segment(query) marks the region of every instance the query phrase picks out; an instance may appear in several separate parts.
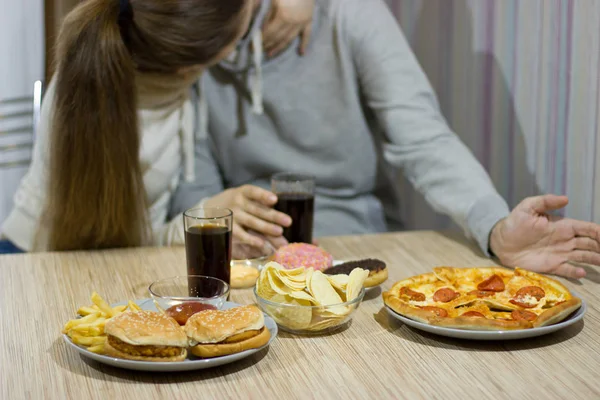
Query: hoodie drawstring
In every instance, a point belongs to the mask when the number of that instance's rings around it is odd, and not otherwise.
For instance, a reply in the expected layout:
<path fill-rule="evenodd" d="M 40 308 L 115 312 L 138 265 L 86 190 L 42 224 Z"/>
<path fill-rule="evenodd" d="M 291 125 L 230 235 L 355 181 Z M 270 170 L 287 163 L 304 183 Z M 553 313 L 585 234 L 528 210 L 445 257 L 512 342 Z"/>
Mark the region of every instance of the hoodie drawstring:
<path fill-rule="evenodd" d="M 191 87 L 191 102 L 193 117 L 193 127 L 182 126 L 183 155 L 184 159 L 184 180 L 189 183 L 195 181 L 195 147 L 196 139 L 203 137 L 207 131 L 207 118 L 208 114 L 207 105 L 200 84 L 202 78 L 202 74 L 196 83 Z"/>
<path fill-rule="evenodd" d="M 253 58 L 254 68 L 249 78 L 250 82 L 253 106 L 253 111 L 255 114 L 262 115 L 264 111 L 263 102 L 263 82 L 262 67 L 263 55 L 262 32 L 258 29 L 253 35 L 252 39 L 253 51 Z"/>
<path fill-rule="evenodd" d="M 186 183 L 195 181 L 195 142 L 208 139 L 208 131 L 209 117 L 207 100 L 201 83 L 203 75 L 202 74 L 192 88 L 192 93 L 191 97 L 194 117 L 193 129 L 185 129 L 188 127 L 183 127 L 183 135 L 184 175 Z M 253 61 L 254 67 L 250 73 L 249 81 L 252 98 L 252 109 L 254 114 L 261 115 L 264 113 L 263 99 L 263 76 L 262 71 L 263 53 L 262 32 L 258 30 L 252 35 L 253 55 Z"/>

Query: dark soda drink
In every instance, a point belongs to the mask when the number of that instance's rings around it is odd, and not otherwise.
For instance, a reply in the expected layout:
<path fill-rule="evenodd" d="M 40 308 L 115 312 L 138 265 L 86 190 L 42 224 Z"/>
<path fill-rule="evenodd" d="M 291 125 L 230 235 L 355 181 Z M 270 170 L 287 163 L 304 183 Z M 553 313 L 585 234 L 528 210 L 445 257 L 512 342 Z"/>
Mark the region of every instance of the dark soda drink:
<path fill-rule="evenodd" d="M 277 193 L 278 201 L 275 206 L 275 209 L 290 216 L 293 222 L 291 226 L 284 229 L 283 235 L 289 243 L 312 243 L 313 224 L 314 214 L 314 195 L 303 193 Z"/>
<path fill-rule="evenodd" d="M 220 279 L 229 284 L 230 280 L 231 247 L 232 233 L 228 227 L 214 224 L 204 224 L 187 227 L 185 234 L 187 266 L 188 275 L 199 275 L 212 277 Z M 193 297 L 210 297 L 215 296 L 218 292 L 219 288 L 203 280 L 188 277 L 189 295 Z"/>

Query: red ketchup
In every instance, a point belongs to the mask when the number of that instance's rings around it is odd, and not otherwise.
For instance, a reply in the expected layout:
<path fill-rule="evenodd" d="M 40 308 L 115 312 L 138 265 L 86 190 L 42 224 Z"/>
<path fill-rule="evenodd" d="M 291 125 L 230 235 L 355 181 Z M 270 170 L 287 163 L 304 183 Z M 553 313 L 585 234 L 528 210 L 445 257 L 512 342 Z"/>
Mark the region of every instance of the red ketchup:
<path fill-rule="evenodd" d="M 181 326 L 185 325 L 188 319 L 193 315 L 199 312 L 207 310 L 216 310 L 216 307 L 212 305 L 199 302 L 190 301 L 170 307 L 166 310 L 166 314 L 171 317 L 175 319 Z"/>

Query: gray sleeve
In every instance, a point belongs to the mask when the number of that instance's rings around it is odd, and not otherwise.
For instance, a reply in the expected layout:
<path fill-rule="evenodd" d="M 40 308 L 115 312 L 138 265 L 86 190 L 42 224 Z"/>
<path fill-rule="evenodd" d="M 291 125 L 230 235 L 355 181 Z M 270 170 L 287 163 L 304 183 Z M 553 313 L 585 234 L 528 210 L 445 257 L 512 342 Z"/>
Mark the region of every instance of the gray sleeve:
<path fill-rule="evenodd" d="M 415 188 L 422 193 L 435 210 L 450 216 L 472 237 L 476 240 L 482 251 L 488 254 L 489 234 L 496 223 L 509 214 L 509 209 L 504 199 L 498 194 L 485 170 L 470 151 L 450 129 L 441 113 L 434 93 L 397 23 L 390 11 L 382 0 L 347 0 L 341 3 L 340 17 L 352 54 L 361 90 L 367 105 L 375 114 L 378 122 L 385 132 L 384 157 L 393 165 L 400 168 Z"/>
<path fill-rule="evenodd" d="M 201 138 L 195 140 L 195 180 L 192 182 L 187 182 L 182 171 L 180 182 L 172 198 L 169 213 L 169 219 L 198 204 L 201 200 L 215 195 L 224 190 L 222 176 L 212 150 L 212 146 L 209 138 Z"/>

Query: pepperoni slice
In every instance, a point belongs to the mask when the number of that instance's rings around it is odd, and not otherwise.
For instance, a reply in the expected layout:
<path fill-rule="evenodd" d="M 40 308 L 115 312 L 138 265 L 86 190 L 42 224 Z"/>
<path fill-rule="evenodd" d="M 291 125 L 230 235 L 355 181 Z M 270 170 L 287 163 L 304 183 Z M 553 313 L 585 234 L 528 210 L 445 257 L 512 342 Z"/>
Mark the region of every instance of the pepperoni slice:
<path fill-rule="evenodd" d="M 523 321 L 521 320 L 528 321 L 534 321 L 537 317 L 537 315 L 529 311 L 523 310 L 513 310 L 511 313 L 512 318 L 517 321 Z"/>
<path fill-rule="evenodd" d="M 492 296 L 495 293 L 490 291 L 476 290 L 474 290 L 467 293 L 469 295 L 475 295 L 479 298 L 483 298 Z"/>
<path fill-rule="evenodd" d="M 483 291 L 501 292 L 505 290 L 505 285 L 501 277 L 496 274 L 494 274 L 487 279 L 478 284 L 477 289 Z"/>
<path fill-rule="evenodd" d="M 485 318 L 485 317 L 482 313 L 475 311 L 469 311 L 462 314 L 461 315 L 461 316 L 468 317 L 481 317 Z"/>
<path fill-rule="evenodd" d="M 446 303 L 451 301 L 455 299 L 460 296 L 460 294 L 449 288 L 441 288 L 435 292 L 433 296 L 433 300 L 437 302 L 441 302 Z"/>
<path fill-rule="evenodd" d="M 431 312 L 435 314 L 439 317 L 446 317 L 448 316 L 448 312 L 445 309 L 437 307 L 431 306 L 422 306 L 421 309 Z"/>
<path fill-rule="evenodd" d="M 417 301 L 425 301 L 426 298 L 424 294 L 414 291 L 411 289 L 407 287 L 402 287 L 399 292 L 401 296 L 406 296 L 410 298 L 410 300 Z"/>
<path fill-rule="evenodd" d="M 546 295 L 544 290 L 542 288 L 535 286 L 525 286 L 517 291 L 515 297 L 523 297 L 528 295 L 537 299 L 538 301 L 542 299 Z"/>

